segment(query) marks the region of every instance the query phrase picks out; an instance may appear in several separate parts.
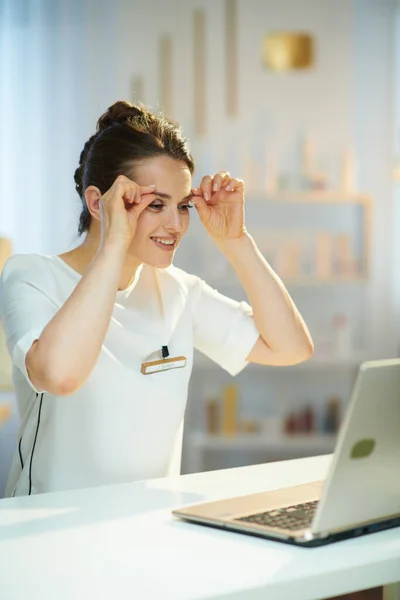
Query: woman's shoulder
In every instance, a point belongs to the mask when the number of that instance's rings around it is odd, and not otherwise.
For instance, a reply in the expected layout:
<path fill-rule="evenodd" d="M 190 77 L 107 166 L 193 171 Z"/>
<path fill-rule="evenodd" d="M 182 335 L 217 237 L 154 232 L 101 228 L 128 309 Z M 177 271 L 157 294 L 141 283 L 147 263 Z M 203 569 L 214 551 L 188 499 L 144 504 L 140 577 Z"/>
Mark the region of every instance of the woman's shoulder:
<path fill-rule="evenodd" d="M 5 286 L 18 282 L 25 282 L 42 287 L 49 285 L 51 281 L 51 268 L 50 264 L 52 257 L 46 255 L 28 254 L 14 254 L 7 260 L 1 272 L 0 279 L 2 285 Z"/>
<path fill-rule="evenodd" d="M 7 260 L 1 273 L 3 279 L 5 277 L 16 271 L 25 272 L 27 269 L 33 273 L 49 268 L 47 266 L 49 256 L 37 254 L 27 254 L 14 254 Z"/>

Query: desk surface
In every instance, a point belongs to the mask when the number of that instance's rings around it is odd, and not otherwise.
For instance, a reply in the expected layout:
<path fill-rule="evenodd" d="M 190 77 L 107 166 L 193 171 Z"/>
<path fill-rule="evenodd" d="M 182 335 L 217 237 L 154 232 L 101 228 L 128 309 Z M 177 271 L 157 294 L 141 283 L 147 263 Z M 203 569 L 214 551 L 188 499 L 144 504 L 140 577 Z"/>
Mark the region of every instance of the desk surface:
<path fill-rule="evenodd" d="M 0 500 L 0 600 L 67 600 L 155 599 L 192 600 L 224 598 L 250 600 L 310 600 L 398 581 L 400 577 L 400 528 L 314 549 L 304 549 L 252 537 L 181 522 L 171 517 L 171 509 L 176 506 L 248 493 L 254 493 L 324 478 L 331 458 L 324 456 L 143 482 Z"/>

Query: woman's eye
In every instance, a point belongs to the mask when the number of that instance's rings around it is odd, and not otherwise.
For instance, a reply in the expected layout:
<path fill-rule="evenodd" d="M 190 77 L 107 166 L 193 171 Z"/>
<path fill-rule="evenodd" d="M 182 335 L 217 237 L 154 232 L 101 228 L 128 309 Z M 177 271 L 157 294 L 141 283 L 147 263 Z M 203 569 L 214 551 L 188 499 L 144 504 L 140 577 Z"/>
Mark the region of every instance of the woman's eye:
<path fill-rule="evenodd" d="M 160 203 L 152 203 L 148 205 L 148 208 L 158 211 L 162 210 L 164 208 L 164 204 Z M 179 205 L 177 209 L 181 212 L 187 212 L 189 208 L 192 208 L 193 204 L 189 202 L 187 204 Z"/>
<path fill-rule="evenodd" d="M 189 203 L 182 205 L 178 206 L 180 207 L 178 208 L 184 212 L 185 212 L 189 209 L 193 207 L 193 205 L 190 201 Z"/>

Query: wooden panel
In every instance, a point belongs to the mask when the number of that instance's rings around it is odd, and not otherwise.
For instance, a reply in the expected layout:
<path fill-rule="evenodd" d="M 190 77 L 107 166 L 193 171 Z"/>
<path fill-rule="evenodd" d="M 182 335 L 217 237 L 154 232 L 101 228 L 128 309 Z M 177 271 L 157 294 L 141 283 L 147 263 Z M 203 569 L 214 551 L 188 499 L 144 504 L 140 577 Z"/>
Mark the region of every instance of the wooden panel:
<path fill-rule="evenodd" d="M 11 405 L 9 404 L 2 404 L 4 405 L 0 405 L 0 425 L 6 421 L 10 418 L 12 412 Z"/>
<path fill-rule="evenodd" d="M 12 389 L 12 365 L 10 356 L 7 349 L 5 335 L 0 322 L 0 391 L 8 391 Z M 0 238 L 0 274 L 9 257 L 12 255 L 12 246 L 11 241 L 6 238 Z M 5 420 L 6 409 L 0 407 L 0 423 L 3 417 Z"/>
<path fill-rule="evenodd" d="M 167 35 L 159 39 L 159 84 L 160 88 L 159 93 L 160 103 L 163 111 L 167 117 L 172 117 L 173 111 L 173 95 L 172 90 L 173 86 L 172 65 L 172 53 L 173 47 L 171 36 Z"/>
<path fill-rule="evenodd" d="M 205 40 L 205 12 L 202 10 L 194 10 L 194 20 L 193 24 L 194 30 L 194 75 L 193 82 L 194 104 L 194 119 L 196 135 L 203 136 L 206 132 L 206 63 Z"/>
<path fill-rule="evenodd" d="M 237 30 L 238 32 L 237 21 L 237 0 L 225 0 L 225 9 L 226 27 L 225 36 L 226 40 L 225 59 L 226 102 L 226 112 L 228 116 L 234 116 L 238 114 L 238 39 Z"/>
<path fill-rule="evenodd" d="M 0 237 L 0 274 L 7 260 L 11 257 L 12 253 L 12 245 L 10 240 L 6 238 Z"/>

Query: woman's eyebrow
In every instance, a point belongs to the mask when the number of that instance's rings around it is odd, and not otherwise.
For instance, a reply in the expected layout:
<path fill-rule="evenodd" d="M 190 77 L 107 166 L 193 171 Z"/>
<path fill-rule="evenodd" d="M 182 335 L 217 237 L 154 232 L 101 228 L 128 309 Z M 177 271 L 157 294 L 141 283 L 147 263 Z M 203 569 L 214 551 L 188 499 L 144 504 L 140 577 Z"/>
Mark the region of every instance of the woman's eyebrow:
<path fill-rule="evenodd" d="M 170 200 L 173 198 L 168 194 L 156 191 L 153 194 L 163 199 L 166 199 Z M 190 194 L 181 200 L 181 202 L 188 200 L 191 198 L 193 194 L 191 192 Z"/>

